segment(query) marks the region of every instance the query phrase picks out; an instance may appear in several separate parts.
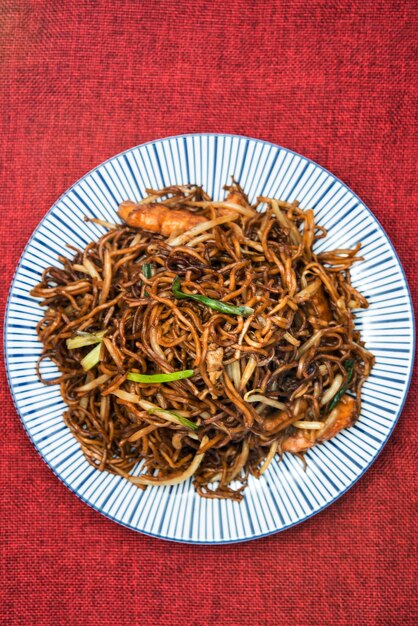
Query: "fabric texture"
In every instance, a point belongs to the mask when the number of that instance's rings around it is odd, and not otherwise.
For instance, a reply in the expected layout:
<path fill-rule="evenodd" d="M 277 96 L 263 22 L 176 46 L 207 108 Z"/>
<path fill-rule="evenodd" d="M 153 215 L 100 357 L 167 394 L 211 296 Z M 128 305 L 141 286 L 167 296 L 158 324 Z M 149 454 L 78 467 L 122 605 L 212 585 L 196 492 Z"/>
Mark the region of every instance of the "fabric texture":
<path fill-rule="evenodd" d="M 15 267 L 29 235 L 54 201 L 85 172 L 114 154 L 148 140 L 188 132 L 228 132 L 270 140 L 312 158 L 338 176 L 362 198 L 386 229 L 402 261 L 416 305 L 417 301 L 417 80 L 416 50 L 418 6 L 413 0 L 310 0 L 150 1 L 70 0 L 3 0 L 0 6 L 0 57 L 3 100 L 1 143 L 1 287 L 2 311 Z M 318 515 L 278 535 L 243 544 L 205 547 L 168 543 L 130 531 L 97 514 L 66 489 L 41 460 L 27 438 L 13 405 L 2 365 L 0 403 L 2 430 L 1 472 L 2 544 L 0 588 L 3 595 L 1 623 L 16 625 L 156 625 L 169 626 L 313 624 L 385 625 L 417 623 L 415 522 L 417 385 L 413 383 L 399 423 L 385 448 L 372 467 L 346 495 Z"/>

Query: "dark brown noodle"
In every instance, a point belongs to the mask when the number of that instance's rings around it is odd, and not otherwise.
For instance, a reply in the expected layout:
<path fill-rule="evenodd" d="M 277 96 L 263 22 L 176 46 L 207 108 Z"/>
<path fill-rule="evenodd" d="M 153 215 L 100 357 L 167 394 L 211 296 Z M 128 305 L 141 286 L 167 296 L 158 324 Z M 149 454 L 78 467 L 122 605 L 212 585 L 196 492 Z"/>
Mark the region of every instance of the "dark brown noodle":
<path fill-rule="evenodd" d="M 48 267 L 32 293 L 47 309 L 37 331 L 44 348 L 37 370 L 44 384 L 59 384 L 68 409 L 63 416 L 87 459 L 95 468 L 123 475 L 140 486 L 180 482 L 192 473 L 195 487 L 202 496 L 240 500 L 249 474 L 259 477 L 273 457 L 298 437 L 304 440 L 301 452 L 315 442 L 315 431 L 291 426 L 296 422 L 325 422 L 332 397 L 323 406 L 320 401 L 335 382 L 348 380 L 347 362 L 354 360 L 349 390 L 356 398 L 356 418 L 359 413 L 361 387 L 373 364 L 373 356 L 366 350 L 353 323 L 352 308 L 367 307 L 367 301 L 351 286 L 349 270 L 360 248 L 313 254 L 313 242 L 326 236 L 325 229 L 314 224 L 313 211 L 300 209 L 297 202 L 289 203 L 261 197 L 252 208 L 237 183 L 227 189 L 240 196 L 246 211 L 196 237 L 178 237 L 174 245 L 160 235 L 118 225 L 68 260 L 60 257 L 61 267 Z M 185 209 L 214 220 L 225 207 L 214 204 L 201 188 L 189 185 L 149 191 L 150 198 L 171 208 Z M 69 351 L 65 342 L 79 331 L 96 332 L 107 329 L 100 363 L 86 374 L 79 363 L 92 346 Z M 251 306 L 255 313 L 246 318 L 219 313 L 195 301 L 173 297 L 172 282 L 179 275 L 183 290 L 237 305 Z M 141 384 L 125 380 L 128 370 L 149 374 L 194 369 L 193 378 L 160 384 Z M 199 425 L 198 432 L 165 420 L 163 415 L 151 414 L 135 401 L 136 397 L 180 414 Z M 62 374 L 55 380 L 43 380 L 40 370 L 44 358 L 52 359 Z M 143 460 L 142 474 L 149 479 L 135 481 L 130 472 Z M 150 264 L 154 270 L 151 279 L 144 275 L 143 264 Z M 119 389 L 134 396 L 116 397 Z M 252 394 L 262 398 L 250 403 Z"/>

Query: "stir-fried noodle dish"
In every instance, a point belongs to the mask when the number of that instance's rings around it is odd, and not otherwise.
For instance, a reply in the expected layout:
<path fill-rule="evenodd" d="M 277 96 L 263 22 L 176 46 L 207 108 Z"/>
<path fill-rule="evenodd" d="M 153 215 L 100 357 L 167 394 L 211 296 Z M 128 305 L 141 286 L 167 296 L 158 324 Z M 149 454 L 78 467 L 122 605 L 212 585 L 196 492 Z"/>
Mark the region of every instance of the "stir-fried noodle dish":
<path fill-rule="evenodd" d="M 367 301 L 351 284 L 350 267 L 360 260 L 359 247 L 314 253 L 313 244 L 326 236 L 326 229 L 315 223 L 313 211 L 273 198 L 259 197 L 253 206 L 237 182 L 233 180 L 223 201 L 213 201 L 199 185 L 181 185 L 147 191 L 148 196 L 138 203 L 127 200 L 118 207 L 121 225 L 90 219 L 106 228 L 105 234 L 82 250 L 74 250 L 72 261 L 60 256 L 56 267 L 48 267 L 32 293 L 46 310 L 37 330 L 44 349 L 37 365 L 38 377 L 47 385 L 59 384 L 67 409 L 63 417 L 88 461 L 96 468 L 122 476 L 139 487 L 175 485 L 190 478 L 202 497 L 241 500 L 250 474 L 260 478 L 274 458 L 290 452 L 303 458 L 304 452 L 354 424 L 359 415 L 362 386 L 375 362 L 354 326 L 353 308 L 367 308 Z M 51 359 L 61 372 L 57 378 L 44 380 L 42 360 Z"/>

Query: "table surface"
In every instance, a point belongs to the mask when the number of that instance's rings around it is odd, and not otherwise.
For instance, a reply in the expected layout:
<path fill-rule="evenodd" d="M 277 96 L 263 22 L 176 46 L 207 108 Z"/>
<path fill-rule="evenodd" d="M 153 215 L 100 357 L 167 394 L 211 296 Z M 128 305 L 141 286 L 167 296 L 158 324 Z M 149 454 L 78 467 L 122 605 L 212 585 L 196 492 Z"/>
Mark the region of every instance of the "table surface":
<path fill-rule="evenodd" d="M 373 211 L 389 235 L 401 259 L 416 304 L 417 298 L 417 76 L 416 53 L 418 5 L 412 1 L 231 0 L 227 2 L 152 0 L 146 2 L 98 0 L 3 0 L 0 7 L 0 61 L 3 91 L 1 192 L 3 196 L 1 227 L 1 283 L 2 309 L 22 249 L 39 220 L 62 192 L 88 170 L 114 154 L 151 139 L 188 132 L 226 132 L 258 137 L 288 147 L 320 163 L 348 184 Z M 4 595 L 2 623 L 32 625 L 190 625 L 351 624 L 415 624 L 414 600 L 416 576 L 415 509 L 415 466 L 417 385 L 413 383 L 399 423 L 384 450 L 366 475 L 341 499 L 315 517 L 280 534 L 240 545 L 198 547 L 155 540 L 121 527 L 88 508 L 61 484 L 38 456 L 24 432 L 11 400 L 3 367 L 0 399 L 3 440 L 0 473 L 3 523 L 0 583 Z"/>

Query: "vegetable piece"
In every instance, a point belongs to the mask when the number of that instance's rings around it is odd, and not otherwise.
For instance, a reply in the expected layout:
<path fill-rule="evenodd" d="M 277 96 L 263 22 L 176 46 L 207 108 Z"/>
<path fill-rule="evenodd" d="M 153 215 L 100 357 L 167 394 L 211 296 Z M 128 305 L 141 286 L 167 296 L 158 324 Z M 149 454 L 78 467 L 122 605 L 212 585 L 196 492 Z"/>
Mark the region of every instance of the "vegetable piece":
<path fill-rule="evenodd" d="M 142 265 L 142 272 L 147 279 L 150 279 L 152 276 L 152 265 L 148 263 L 146 263 Z"/>
<path fill-rule="evenodd" d="M 327 390 L 322 397 L 320 402 L 321 406 L 325 406 L 329 401 L 333 399 L 340 389 L 343 382 L 343 377 L 341 374 L 337 374 L 334 379 L 332 384 Z"/>
<path fill-rule="evenodd" d="M 309 421 L 300 420 L 293 422 L 292 425 L 297 428 L 308 430 L 321 430 L 324 426 L 324 422 L 316 421 Z"/>
<path fill-rule="evenodd" d="M 254 313 L 254 309 L 246 306 L 236 306 L 201 295 L 197 294 L 188 294 L 181 291 L 181 283 L 179 277 L 176 277 L 172 285 L 172 290 L 175 297 L 179 299 L 192 299 L 203 304 L 216 311 L 231 315 L 238 315 L 246 317 Z"/>
<path fill-rule="evenodd" d="M 132 476 L 128 474 L 124 474 L 128 480 L 134 484 L 157 486 L 169 486 L 179 484 L 192 477 L 196 472 L 204 457 L 205 453 L 200 453 L 199 450 L 204 448 L 209 440 L 207 436 L 203 436 L 200 446 L 192 462 L 186 470 L 180 474 L 175 474 L 174 476 L 163 479 L 159 479 L 150 475 Z"/>
<path fill-rule="evenodd" d="M 331 411 L 336 405 L 348 389 L 352 379 L 354 371 L 354 359 L 349 359 L 344 362 L 344 366 L 346 370 L 347 374 L 347 380 L 345 384 L 341 387 L 332 400 L 328 408 L 328 411 Z"/>
<path fill-rule="evenodd" d="M 266 471 L 274 457 L 277 451 L 278 445 L 278 441 L 274 441 L 271 445 L 268 453 L 264 461 L 259 470 L 259 472 L 260 476 Z"/>
<path fill-rule="evenodd" d="M 101 354 L 102 345 L 99 343 L 81 360 L 81 364 L 84 370 L 87 371 L 91 369 L 99 363 Z"/>
<path fill-rule="evenodd" d="M 194 431 L 198 431 L 198 425 L 192 422 L 183 416 L 175 412 L 162 409 L 153 408 L 147 410 L 147 413 L 152 414 L 159 414 L 163 417 L 169 421 L 176 422 L 183 426 L 189 428 Z"/>
<path fill-rule="evenodd" d="M 148 263 L 142 265 L 142 273 L 144 274 L 145 278 L 149 279 L 151 278 L 153 274 L 152 265 Z M 148 291 L 146 290 L 145 289 L 144 294 L 147 298 L 149 295 Z"/>
<path fill-rule="evenodd" d="M 244 399 L 246 402 L 253 403 L 259 402 L 268 406 L 271 406 L 283 410 L 286 408 L 286 405 L 283 403 L 274 399 L 265 396 L 265 395 L 254 393 L 254 389 L 244 395 Z"/>
<path fill-rule="evenodd" d="M 68 349 L 76 349 L 95 344 L 100 343 L 107 331 L 100 331 L 96 333 L 89 333 L 81 331 L 78 331 L 76 336 L 71 338 L 67 339 L 66 344 Z"/>
<path fill-rule="evenodd" d="M 178 372 L 156 374 L 152 375 L 142 374 L 134 372 L 129 372 L 127 376 L 127 380 L 140 383 L 149 383 L 151 384 L 169 382 L 189 378 L 194 375 L 194 370 L 183 370 Z"/>
<path fill-rule="evenodd" d="M 117 389 L 113 391 L 112 390 L 112 394 L 122 400 L 135 404 L 139 404 L 141 400 L 140 396 L 135 394 L 133 394 L 122 389 Z"/>
<path fill-rule="evenodd" d="M 93 390 L 94 389 L 103 384 L 111 377 L 107 374 L 103 374 L 97 378 L 94 378 L 94 379 L 75 389 L 76 393 L 86 393 Z"/>

